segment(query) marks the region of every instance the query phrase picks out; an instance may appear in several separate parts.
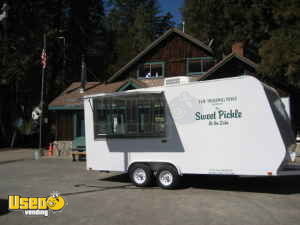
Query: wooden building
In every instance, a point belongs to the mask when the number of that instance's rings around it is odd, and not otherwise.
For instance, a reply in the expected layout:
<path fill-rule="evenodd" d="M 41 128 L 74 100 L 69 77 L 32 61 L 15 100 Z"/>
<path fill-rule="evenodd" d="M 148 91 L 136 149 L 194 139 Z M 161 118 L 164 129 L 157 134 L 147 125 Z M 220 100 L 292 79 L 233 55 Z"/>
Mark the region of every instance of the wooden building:
<path fill-rule="evenodd" d="M 129 77 L 138 79 L 167 77 L 174 76 L 181 76 L 186 75 L 197 76 L 205 73 L 210 67 L 214 65 L 215 61 L 213 52 L 211 48 L 200 41 L 187 34 L 175 29 L 171 29 L 164 34 L 128 63 L 124 66 L 111 77 L 107 82 L 112 82 L 128 78 Z"/>

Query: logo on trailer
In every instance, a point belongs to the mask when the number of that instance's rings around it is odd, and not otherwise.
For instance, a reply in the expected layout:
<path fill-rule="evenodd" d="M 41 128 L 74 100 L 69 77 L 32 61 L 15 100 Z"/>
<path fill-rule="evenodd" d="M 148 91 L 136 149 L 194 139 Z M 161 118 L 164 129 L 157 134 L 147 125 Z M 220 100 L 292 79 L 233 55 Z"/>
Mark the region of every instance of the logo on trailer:
<path fill-rule="evenodd" d="M 173 118 L 179 123 L 182 124 L 190 124 L 195 122 L 192 116 L 191 112 L 196 111 L 202 112 L 202 105 L 198 105 L 198 99 L 194 97 L 187 92 L 181 92 L 177 97 L 172 99 L 170 103 Z"/>

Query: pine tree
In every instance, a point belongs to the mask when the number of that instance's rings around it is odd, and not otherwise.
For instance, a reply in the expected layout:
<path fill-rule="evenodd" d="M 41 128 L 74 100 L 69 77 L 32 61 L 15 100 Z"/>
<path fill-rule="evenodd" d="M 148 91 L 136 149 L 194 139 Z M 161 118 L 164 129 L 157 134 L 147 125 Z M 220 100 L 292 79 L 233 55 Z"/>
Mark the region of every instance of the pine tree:
<path fill-rule="evenodd" d="M 5 132 L 6 137 L 5 142 L 10 140 L 15 122 L 19 117 L 25 121 L 29 121 L 31 117 L 31 112 L 33 107 L 39 104 L 40 99 L 41 73 L 40 56 L 42 48 L 42 41 L 43 33 L 47 32 L 49 39 L 53 39 L 55 31 L 55 22 L 58 15 L 58 10 L 54 10 L 59 0 L 54 0 L 50 3 L 42 0 L 34 1 L 22 1 L 12 0 L 8 2 L 9 8 L 7 23 L 7 38 L 0 41 L 0 82 L 9 94 L 9 98 L 5 100 L 5 107 L 3 107 L 4 102 L 0 102 L 0 108 L 2 108 L 0 116 L 1 131 L 0 136 Z M 47 69 L 48 71 L 48 79 L 51 80 L 55 66 L 49 60 Z M 51 41 L 48 46 L 48 54 L 51 59 L 52 57 L 54 45 Z"/>
<path fill-rule="evenodd" d="M 300 2 L 297 0 L 291 0 L 287 1 L 279 1 L 274 4 L 273 7 L 274 16 L 277 27 L 274 31 L 271 32 L 271 38 L 264 41 L 261 49 L 260 50 L 260 54 L 262 59 L 259 70 L 264 75 L 276 81 L 295 86 L 300 88 L 300 80 L 299 76 L 300 70 Z"/>
<path fill-rule="evenodd" d="M 230 52 L 230 48 L 233 43 L 237 41 L 248 41 L 256 51 L 256 54 L 261 41 L 269 37 L 269 33 L 273 26 L 271 1 L 263 0 L 186 0 L 182 10 L 184 19 L 186 22 L 186 31 L 203 41 L 207 42 L 212 39 L 214 39 L 214 43 L 213 47 L 218 57 L 221 58 L 223 54 L 227 54 Z"/>
<path fill-rule="evenodd" d="M 109 71 L 111 74 L 113 73 L 135 56 L 164 32 L 174 26 L 174 23 L 171 21 L 172 17 L 169 13 L 165 14 L 161 14 L 157 0 L 110 0 L 110 11 L 108 17 L 110 28 L 113 32 L 114 48 L 113 58 L 116 63 L 110 66 Z"/>
<path fill-rule="evenodd" d="M 259 68 L 259 73 L 274 80 L 296 86 L 300 85 L 300 80 L 298 75 L 300 71 L 299 67 L 300 63 L 300 1 L 298 0 L 289 0 L 285 1 L 275 0 L 186 0 L 183 9 L 184 20 L 186 20 L 186 31 L 204 41 L 214 39 L 214 43 L 213 48 L 220 59 L 224 53 L 228 55 L 232 43 L 236 41 L 248 41 L 250 50 L 252 50 L 253 60 L 257 62 L 261 62 Z"/>
<path fill-rule="evenodd" d="M 109 38 L 108 31 L 106 28 L 106 20 L 104 12 L 103 0 L 88 0 L 86 1 L 70 1 L 70 12 L 71 12 L 68 36 L 70 40 L 70 46 L 69 50 L 70 56 L 71 72 L 68 78 L 69 82 L 80 80 L 80 75 L 81 55 L 85 55 L 90 76 L 92 76 L 90 80 L 104 80 L 105 72 L 109 57 L 107 55 L 109 52 Z"/>

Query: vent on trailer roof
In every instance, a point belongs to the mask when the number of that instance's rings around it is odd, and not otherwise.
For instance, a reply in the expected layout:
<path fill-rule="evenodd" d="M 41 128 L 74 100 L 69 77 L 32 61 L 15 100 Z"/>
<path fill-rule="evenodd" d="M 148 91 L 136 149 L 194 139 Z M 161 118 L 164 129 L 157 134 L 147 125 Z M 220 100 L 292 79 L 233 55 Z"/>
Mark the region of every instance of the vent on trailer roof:
<path fill-rule="evenodd" d="M 164 80 L 164 86 L 169 86 L 181 84 L 185 84 L 191 82 L 191 80 L 192 82 L 191 77 L 185 76 L 179 76 L 175 77 L 167 78 Z"/>

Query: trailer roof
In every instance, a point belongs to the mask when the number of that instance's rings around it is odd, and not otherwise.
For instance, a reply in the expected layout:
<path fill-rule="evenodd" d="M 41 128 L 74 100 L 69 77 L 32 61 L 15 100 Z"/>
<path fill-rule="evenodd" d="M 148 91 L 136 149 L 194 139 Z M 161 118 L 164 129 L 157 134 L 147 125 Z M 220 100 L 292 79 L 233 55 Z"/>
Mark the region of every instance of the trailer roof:
<path fill-rule="evenodd" d="M 108 93 L 100 93 L 100 94 L 84 96 L 83 99 L 85 99 L 97 97 L 107 97 L 124 96 L 132 96 L 137 94 L 159 94 L 163 93 L 163 90 L 157 91 L 144 91 L 144 89 L 134 89 L 136 90 L 131 90 L 118 92 Z"/>
<path fill-rule="evenodd" d="M 106 93 L 101 93 L 89 95 L 86 95 L 82 98 L 85 99 L 97 97 L 104 96 L 118 96 L 122 95 L 124 96 L 126 95 L 139 93 L 141 94 L 158 93 L 162 93 L 164 87 L 172 87 L 189 85 L 193 85 L 201 83 L 205 83 L 220 82 L 227 80 L 243 79 L 251 77 L 255 78 L 255 77 L 248 75 L 244 75 L 242 76 L 218 79 L 210 80 L 192 81 L 188 83 L 179 84 L 175 84 L 168 86 L 164 86 L 148 87 L 130 90 L 118 92 Z"/>

